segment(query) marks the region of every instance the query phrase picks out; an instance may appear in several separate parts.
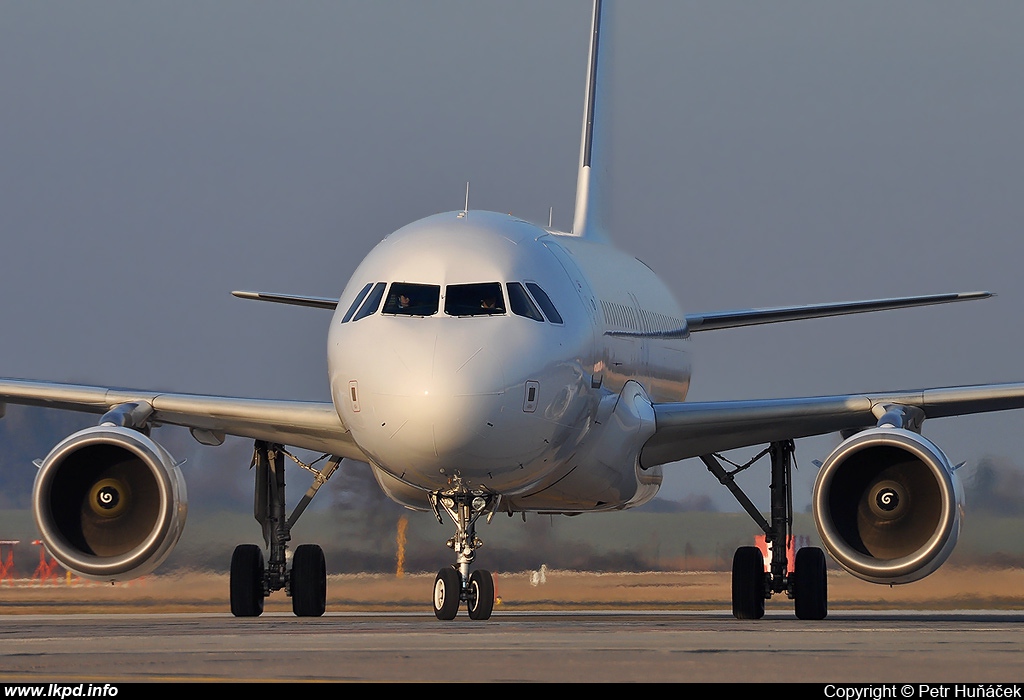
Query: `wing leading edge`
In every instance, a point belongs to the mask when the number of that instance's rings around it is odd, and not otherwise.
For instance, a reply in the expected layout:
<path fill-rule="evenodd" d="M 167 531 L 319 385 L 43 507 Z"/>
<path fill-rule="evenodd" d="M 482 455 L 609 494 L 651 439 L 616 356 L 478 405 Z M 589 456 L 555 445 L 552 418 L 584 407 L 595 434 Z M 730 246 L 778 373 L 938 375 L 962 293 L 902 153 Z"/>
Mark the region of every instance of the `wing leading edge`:
<path fill-rule="evenodd" d="M 198 441 L 208 444 L 218 444 L 226 434 L 278 443 L 364 461 L 366 457 L 356 445 L 331 403 L 237 398 L 231 397 L 153 392 L 13 379 L 0 379 L 0 408 L 5 403 L 36 406 L 98 414 L 105 414 L 117 408 L 134 404 L 146 406 L 147 421 L 156 424 L 170 424 L 190 428 Z"/>
<path fill-rule="evenodd" d="M 640 460 L 644 468 L 742 447 L 874 426 L 890 406 L 910 407 L 922 410 L 924 419 L 1024 408 L 1024 383 L 1007 383 L 926 389 L 914 391 L 765 400 L 654 404 L 656 431 L 643 447 Z"/>

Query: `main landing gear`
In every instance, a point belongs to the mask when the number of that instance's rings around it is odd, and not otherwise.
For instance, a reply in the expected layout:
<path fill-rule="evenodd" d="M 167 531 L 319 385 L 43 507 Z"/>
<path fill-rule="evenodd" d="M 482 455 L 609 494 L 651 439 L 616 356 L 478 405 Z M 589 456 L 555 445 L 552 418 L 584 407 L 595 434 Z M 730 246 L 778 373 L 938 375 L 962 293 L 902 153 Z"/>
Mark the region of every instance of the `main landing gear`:
<path fill-rule="evenodd" d="M 304 544 L 296 547 L 289 566 L 287 551 L 291 529 L 317 491 L 340 464 L 341 457 L 332 457 L 320 472 L 287 453 L 281 445 L 257 441 L 251 466 L 255 467 L 256 494 L 254 504 L 254 515 L 263 528 L 265 542 L 269 550 L 269 557 L 265 562 L 262 548 L 254 544 L 243 544 L 236 547 L 232 556 L 230 574 L 231 613 L 237 617 L 254 617 L 263 614 L 265 596 L 283 588 L 291 598 L 294 615 L 305 617 L 317 617 L 324 614 L 326 605 L 326 569 L 323 551 L 318 545 Z M 315 475 L 314 482 L 289 517 L 285 517 L 285 481 L 284 459 L 286 455 Z"/>
<path fill-rule="evenodd" d="M 728 471 L 721 465 L 719 455 L 707 455 L 700 457 L 706 466 L 733 495 L 765 533 L 767 542 L 772 543 L 770 568 L 765 572 L 764 559 L 760 550 L 753 546 L 740 547 L 735 552 L 732 570 L 732 603 L 734 616 L 739 619 L 761 619 L 765 611 L 765 600 L 778 593 L 784 593 L 794 601 L 796 614 L 799 619 L 820 620 L 827 616 L 827 583 L 825 558 L 821 548 L 805 547 L 796 552 L 793 574 L 788 574 L 787 544 L 792 541 L 792 502 L 791 471 L 794 443 L 789 440 L 775 442 L 745 465 L 736 465 L 736 470 Z M 771 522 L 767 521 L 735 482 L 734 475 L 747 468 L 767 454 L 771 461 Z"/>
<path fill-rule="evenodd" d="M 450 620 L 456 617 L 461 604 L 465 601 L 469 617 L 474 620 L 488 620 L 492 612 L 495 598 L 493 578 L 488 571 L 480 569 L 470 572 L 470 567 L 475 557 L 475 550 L 484 545 L 475 533 L 475 524 L 478 518 L 485 513 L 493 513 L 494 495 L 484 492 L 471 492 L 456 477 L 452 481 L 452 488 L 443 492 L 433 492 L 429 495 L 431 506 L 439 522 L 443 523 L 441 510 L 447 513 L 456 526 L 456 534 L 447 541 L 447 546 L 456 552 L 456 565 L 440 569 L 436 577 L 433 592 L 433 605 L 435 616 L 441 620 Z"/>

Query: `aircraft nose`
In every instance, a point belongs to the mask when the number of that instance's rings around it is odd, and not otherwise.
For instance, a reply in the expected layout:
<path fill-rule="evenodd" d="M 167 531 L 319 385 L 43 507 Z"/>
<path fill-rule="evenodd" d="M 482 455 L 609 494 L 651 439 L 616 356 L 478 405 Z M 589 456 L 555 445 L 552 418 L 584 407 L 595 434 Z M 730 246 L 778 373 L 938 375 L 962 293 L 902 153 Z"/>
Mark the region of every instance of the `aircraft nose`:
<path fill-rule="evenodd" d="M 505 404 L 508 399 L 500 354 L 481 343 L 438 333 L 431 338 L 418 337 L 416 345 L 398 345 L 381 354 L 390 361 L 380 363 L 372 377 L 360 382 L 360 391 L 373 412 L 375 421 L 369 426 L 371 447 L 376 458 L 395 468 L 435 469 L 435 473 L 485 469 L 495 450 L 487 449 L 507 408 Z"/>

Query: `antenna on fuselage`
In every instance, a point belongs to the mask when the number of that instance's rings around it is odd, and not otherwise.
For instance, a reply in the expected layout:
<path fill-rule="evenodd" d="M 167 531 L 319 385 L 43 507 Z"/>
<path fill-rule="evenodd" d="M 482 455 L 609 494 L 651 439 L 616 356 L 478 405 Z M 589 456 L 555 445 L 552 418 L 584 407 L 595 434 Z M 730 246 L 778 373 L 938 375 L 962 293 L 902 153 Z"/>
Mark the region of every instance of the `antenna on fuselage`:
<path fill-rule="evenodd" d="M 465 201 L 465 206 L 463 211 L 468 214 L 469 204 L 470 187 L 470 183 L 468 180 L 466 184 Z"/>
<path fill-rule="evenodd" d="M 549 213 L 548 224 L 547 228 L 550 229 L 553 227 L 553 206 L 549 208 Z"/>

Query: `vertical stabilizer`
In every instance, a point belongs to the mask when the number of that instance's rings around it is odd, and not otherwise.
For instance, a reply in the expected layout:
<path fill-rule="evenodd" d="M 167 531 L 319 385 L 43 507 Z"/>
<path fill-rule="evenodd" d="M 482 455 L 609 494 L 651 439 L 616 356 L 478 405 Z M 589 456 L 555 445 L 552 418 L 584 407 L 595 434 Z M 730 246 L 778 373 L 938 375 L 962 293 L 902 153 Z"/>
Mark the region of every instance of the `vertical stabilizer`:
<path fill-rule="evenodd" d="M 607 93 L 609 53 L 604 33 L 607 22 L 607 2 L 595 0 L 594 4 L 584 112 L 574 218 L 572 232 L 576 236 L 607 241 L 606 226 L 609 179 L 607 153 L 608 141 L 606 132 L 608 105 Z"/>

